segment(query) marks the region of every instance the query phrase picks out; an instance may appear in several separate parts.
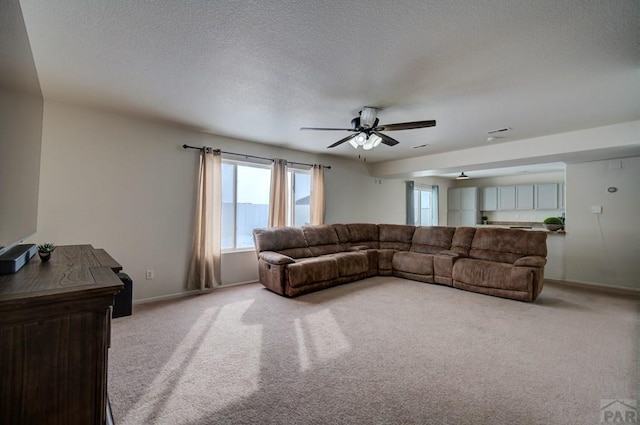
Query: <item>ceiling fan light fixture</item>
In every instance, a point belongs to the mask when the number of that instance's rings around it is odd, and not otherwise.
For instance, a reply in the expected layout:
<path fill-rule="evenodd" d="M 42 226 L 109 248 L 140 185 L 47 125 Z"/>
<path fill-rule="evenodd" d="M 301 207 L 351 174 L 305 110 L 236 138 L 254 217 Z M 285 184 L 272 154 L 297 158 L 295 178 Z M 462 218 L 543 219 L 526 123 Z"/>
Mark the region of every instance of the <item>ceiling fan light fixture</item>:
<path fill-rule="evenodd" d="M 376 147 L 380 144 L 382 139 L 378 136 L 374 134 L 373 134 L 368 137 L 368 138 L 363 147 L 364 150 L 370 150 Z"/>
<path fill-rule="evenodd" d="M 382 143 L 388 146 L 394 146 L 399 144 L 398 141 L 380 132 L 416 129 L 436 126 L 436 120 L 420 121 L 378 125 L 379 121 L 377 117 L 378 108 L 365 106 L 359 112 L 359 116 L 351 119 L 351 128 L 337 128 L 301 127 L 300 130 L 347 131 L 357 133 L 343 138 L 328 146 L 328 148 L 334 148 L 346 142 L 347 142 L 356 149 L 360 146 L 363 146 L 363 150 L 370 150 L 376 147 Z"/>
<path fill-rule="evenodd" d="M 464 180 L 469 179 L 469 175 L 468 177 L 464 172 L 460 172 L 462 173 L 455 179 L 460 180 Z"/>
<path fill-rule="evenodd" d="M 371 148 L 375 148 L 381 144 L 382 140 L 382 138 L 375 134 L 373 134 L 369 136 L 369 138 L 368 142 L 370 142 L 371 146 Z"/>
<path fill-rule="evenodd" d="M 360 114 L 360 124 L 362 127 L 369 128 L 373 127 L 377 116 L 377 109 L 372 107 L 363 107 L 363 108 Z"/>

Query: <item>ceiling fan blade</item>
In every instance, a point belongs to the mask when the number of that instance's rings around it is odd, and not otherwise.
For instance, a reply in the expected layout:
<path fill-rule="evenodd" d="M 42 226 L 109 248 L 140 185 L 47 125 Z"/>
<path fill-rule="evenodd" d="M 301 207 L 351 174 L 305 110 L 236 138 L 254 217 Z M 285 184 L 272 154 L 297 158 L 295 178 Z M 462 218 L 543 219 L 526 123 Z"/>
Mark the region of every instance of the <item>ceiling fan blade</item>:
<path fill-rule="evenodd" d="M 394 146 L 400 143 L 396 140 L 377 131 L 372 131 L 372 133 L 378 136 L 382 139 L 382 143 L 389 146 Z"/>
<path fill-rule="evenodd" d="M 329 146 L 328 147 L 328 148 L 332 148 L 337 146 L 348 141 L 353 138 L 357 136 L 359 134 L 352 134 L 336 142 Z"/>
<path fill-rule="evenodd" d="M 317 130 L 328 131 L 326 130 L 333 131 L 352 131 L 350 132 L 357 131 L 357 130 L 353 128 L 325 128 L 305 127 L 301 127 L 300 130 Z"/>
<path fill-rule="evenodd" d="M 383 125 L 376 127 L 376 131 L 388 131 L 405 130 L 423 128 L 428 127 L 432 127 L 436 125 L 436 120 L 428 120 L 426 121 L 409 122 L 403 123 L 389 124 Z"/>

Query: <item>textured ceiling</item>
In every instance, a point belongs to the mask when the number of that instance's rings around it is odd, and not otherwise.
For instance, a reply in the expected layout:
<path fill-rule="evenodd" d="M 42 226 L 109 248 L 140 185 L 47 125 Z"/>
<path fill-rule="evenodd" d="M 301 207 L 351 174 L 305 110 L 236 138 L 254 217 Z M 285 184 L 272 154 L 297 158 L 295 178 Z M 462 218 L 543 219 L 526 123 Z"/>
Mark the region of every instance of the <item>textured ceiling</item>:
<path fill-rule="evenodd" d="M 341 0 L 309 1 L 114 0 L 20 0 L 44 97 L 167 120 L 211 133 L 307 151 L 357 158 L 357 153 L 347 144 L 328 151 L 327 146 L 348 134 L 339 132 L 300 132 L 300 126 L 347 127 L 362 105 L 380 107 L 380 123 L 437 119 L 437 127 L 388 133 L 401 142 L 395 147 L 381 146 L 368 154 L 368 162 L 414 157 L 640 119 L 640 2 L 634 0 L 546 0 L 349 1 Z M 487 142 L 487 131 L 511 126 L 505 138 Z"/>

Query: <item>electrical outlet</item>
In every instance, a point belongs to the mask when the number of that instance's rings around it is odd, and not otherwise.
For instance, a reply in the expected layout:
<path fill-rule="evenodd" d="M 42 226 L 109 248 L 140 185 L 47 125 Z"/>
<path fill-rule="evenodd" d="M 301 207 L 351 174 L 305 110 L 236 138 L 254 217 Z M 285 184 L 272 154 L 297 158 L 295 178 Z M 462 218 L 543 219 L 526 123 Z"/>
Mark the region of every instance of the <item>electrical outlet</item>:
<path fill-rule="evenodd" d="M 154 274 L 153 270 L 146 270 L 146 280 L 152 280 L 154 278 Z"/>

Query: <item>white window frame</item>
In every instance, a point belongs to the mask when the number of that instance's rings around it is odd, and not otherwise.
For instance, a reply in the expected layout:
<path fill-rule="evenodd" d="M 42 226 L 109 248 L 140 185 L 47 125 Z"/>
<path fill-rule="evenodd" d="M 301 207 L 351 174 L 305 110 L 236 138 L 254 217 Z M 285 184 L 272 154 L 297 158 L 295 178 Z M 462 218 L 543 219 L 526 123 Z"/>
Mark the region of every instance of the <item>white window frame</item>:
<path fill-rule="evenodd" d="M 238 166 L 243 166 L 271 170 L 271 165 L 258 162 L 237 160 L 223 159 L 221 163 L 226 164 L 233 165 L 233 186 L 232 203 L 233 207 L 232 222 L 232 247 L 221 248 L 222 252 L 236 252 L 254 250 L 256 247 L 237 247 L 237 216 L 238 212 L 237 208 L 238 190 Z"/>

